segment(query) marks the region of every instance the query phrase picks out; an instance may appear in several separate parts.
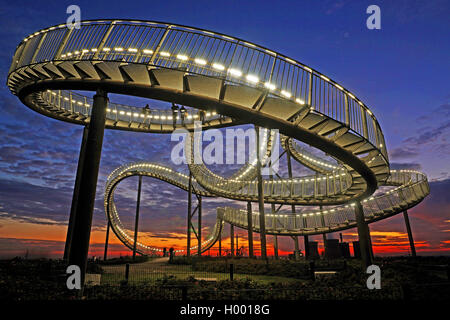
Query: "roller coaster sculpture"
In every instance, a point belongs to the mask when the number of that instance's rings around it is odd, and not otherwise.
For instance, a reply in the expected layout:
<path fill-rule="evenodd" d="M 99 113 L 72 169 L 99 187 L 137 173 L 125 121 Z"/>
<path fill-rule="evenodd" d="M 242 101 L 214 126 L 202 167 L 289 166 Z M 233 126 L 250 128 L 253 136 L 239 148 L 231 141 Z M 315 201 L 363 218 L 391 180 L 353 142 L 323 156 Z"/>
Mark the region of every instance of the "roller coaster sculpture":
<path fill-rule="evenodd" d="M 69 29 L 63 24 L 44 29 L 25 38 L 16 49 L 7 80 L 8 88 L 28 107 L 49 117 L 85 126 L 90 123 L 93 99 L 70 90 L 96 90 L 160 100 L 204 110 L 203 130 L 246 124 L 253 124 L 262 128 L 265 134 L 259 147 L 265 147 L 262 165 L 267 164 L 274 139 L 271 129 L 278 129 L 281 134 L 281 145 L 294 160 L 315 171 L 314 175 L 264 179 L 262 183 L 262 194 L 258 190 L 258 166 L 254 163 L 247 163 L 229 178 L 215 174 L 203 164 L 189 164 L 194 192 L 204 197 L 221 197 L 255 203 L 263 196 L 264 203 L 321 207 L 300 212 L 265 214 L 265 234 L 295 236 L 327 233 L 356 227 L 355 206 L 362 205 L 365 223 L 370 223 L 392 216 L 416 205 L 428 195 L 429 187 L 426 176 L 422 173 L 410 170 L 390 170 L 385 141 L 380 125 L 371 110 L 350 91 L 316 70 L 284 55 L 247 41 L 219 33 L 168 23 L 127 20 L 83 20 L 79 29 Z M 133 248 L 134 240 L 120 220 L 114 201 L 114 192 L 121 181 L 131 176 L 149 176 L 166 182 L 187 191 L 190 177 L 167 166 L 148 162 L 121 165 L 108 176 L 103 203 L 114 234 L 129 248 Z M 174 118 L 172 112 L 166 109 L 151 109 L 146 111 L 139 107 L 109 103 L 106 110 L 105 128 L 153 133 L 170 133 L 181 127 L 192 131 L 199 116 L 193 113 L 184 119 Z M 225 223 L 248 229 L 248 211 L 224 206 L 218 209 L 215 227 L 201 247 L 202 253 L 212 247 L 219 237 Z M 142 254 L 151 254 L 162 250 L 138 241 L 136 250 Z M 252 231 L 260 232 L 259 212 L 251 212 Z M 321 158 L 301 146 L 299 141 L 324 152 L 328 155 Z"/>

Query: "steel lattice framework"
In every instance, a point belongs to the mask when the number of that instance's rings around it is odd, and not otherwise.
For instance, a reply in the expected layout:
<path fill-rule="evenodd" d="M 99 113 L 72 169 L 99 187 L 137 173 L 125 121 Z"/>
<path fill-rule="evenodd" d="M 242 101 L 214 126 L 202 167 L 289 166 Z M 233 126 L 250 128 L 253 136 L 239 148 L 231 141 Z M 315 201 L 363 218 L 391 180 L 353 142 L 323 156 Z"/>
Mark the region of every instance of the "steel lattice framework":
<path fill-rule="evenodd" d="M 249 163 L 230 178 L 224 178 L 212 172 L 203 165 L 190 165 L 195 193 L 204 196 L 216 196 L 245 201 L 257 201 L 261 197 L 268 203 L 314 206 L 328 206 L 323 209 L 297 213 L 265 215 L 266 233 L 282 235 L 304 235 L 331 232 L 356 226 L 354 205 L 360 202 L 363 206 L 365 222 L 369 223 L 401 212 L 419 203 L 430 192 L 426 176 L 420 172 L 390 170 L 386 146 L 381 128 L 374 114 L 356 95 L 318 71 L 282 54 L 244 40 L 215 32 L 168 23 L 127 20 L 82 21 L 79 29 L 69 29 L 64 25 L 54 26 L 37 32 L 24 39 L 16 48 L 6 84 L 27 106 L 47 116 L 82 125 L 90 124 L 93 102 L 91 98 L 78 94 L 71 90 L 99 90 L 166 101 L 204 110 L 207 114 L 202 129 L 248 124 L 281 131 L 281 144 L 295 160 L 317 172 L 311 176 L 263 180 L 263 192 L 258 192 L 257 166 Z M 192 131 L 199 115 L 193 114 L 183 119 L 174 119 L 171 111 L 156 109 L 145 110 L 132 106 L 109 103 L 106 110 L 105 128 L 145 132 L 170 133 L 180 126 Z M 188 191 L 189 177 L 166 166 L 144 162 L 125 165 L 112 172 L 108 179 L 105 192 L 105 209 L 114 232 L 125 245 L 133 248 L 133 240 L 121 223 L 113 200 L 116 187 L 121 180 L 133 175 L 148 176 L 162 180 Z M 248 229 L 247 211 L 230 208 L 219 208 L 215 229 L 202 247 L 203 251 L 211 247 L 219 236 L 224 222 Z M 327 153 L 329 159 L 318 157 L 301 147 L 298 140 Z M 260 213 L 252 212 L 252 230 L 260 232 Z M 266 130 L 264 143 L 269 153 L 273 142 L 270 130 Z M 373 196 L 374 191 L 380 186 L 396 187 L 380 196 Z M 144 254 L 158 249 L 139 243 L 137 250 Z"/>

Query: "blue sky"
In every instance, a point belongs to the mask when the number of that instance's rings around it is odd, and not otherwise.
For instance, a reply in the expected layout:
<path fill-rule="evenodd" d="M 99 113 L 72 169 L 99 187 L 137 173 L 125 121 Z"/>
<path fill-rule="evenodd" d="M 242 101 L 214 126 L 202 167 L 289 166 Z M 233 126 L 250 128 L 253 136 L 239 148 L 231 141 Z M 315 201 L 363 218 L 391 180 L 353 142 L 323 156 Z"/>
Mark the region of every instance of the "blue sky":
<path fill-rule="evenodd" d="M 449 1 L 199 1 L 56 1 L 12 1 L 2 4 L 0 11 L 0 34 L 2 46 L 0 53 L 0 74 L 4 84 L 0 88 L 0 237 L 21 239 L 20 227 L 15 235 L 1 231 L 12 222 L 66 226 L 82 130 L 78 126 L 50 119 L 36 113 L 24 106 L 10 93 L 5 84 L 11 58 L 17 44 L 25 37 L 44 27 L 63 23 L 67 20 L 66 7 L 71 4 L 79 4 L 82 19 L 125 18 L 161 21 L 193 26 L 227 34 L 254 42 L 282 53 L 313 67 L 341 84 L 353 92 L 368 105 L 377 117 L 384 132 L 392 166 L 398 168 L 415 168 L 424 171 L 432 182 L 432 194 L 423 204 L 411 211 L 413 230 L 415 225 L 424 242 L 433 237 L 435 241 L 430 247 L 447 246 L 449 224 L 444 221 L 449 219 L 450 153 L 449 134 L 450 130 L 449 77 L 450 72 Z M 93 226 L 103 231 L 105 223 L 102 202 L 105 177 L 116 167 L 127 162 L 141 160 L 164 162 L 170 157 L 167 151 L 168 136 L 106 131 Z M 155 180 L 148 180 L 145 196 L 147 209 L 149 213 L 146 230 L 156 233 L 185 230 L 184 198 L 185 193 Z M 121 199 L 125 217 L 132 219 L 135 182 L 127 182 L 121 190 Z M 381 30 L 366 29 L 366 7 L 376 3 L 381 9 Z M 374 228 L 384 231 L 404 231 L 400 217 L 374 224 Z M 172 204 L 163 207 L 155 204 L 157 190 L 167 190 L 166 196 L 174 200 Z M 214 221 L 216 202 L 212 201 L 206 205 L 210 224 Z"/>

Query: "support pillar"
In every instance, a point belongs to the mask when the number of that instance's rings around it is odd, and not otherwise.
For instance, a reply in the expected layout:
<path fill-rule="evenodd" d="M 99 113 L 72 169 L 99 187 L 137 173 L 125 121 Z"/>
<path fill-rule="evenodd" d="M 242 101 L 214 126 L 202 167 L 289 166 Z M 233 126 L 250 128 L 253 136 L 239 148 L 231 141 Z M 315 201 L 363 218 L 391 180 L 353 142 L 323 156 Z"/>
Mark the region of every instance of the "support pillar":
<path fill-rule="evenodd" d="M 323 240 L 324 254 L 324 256 L 327 249 L 326 247 L 327 237 L 326 233 L 323 233 L 322 236 Z M 323 213 L 323 207 L 321 206 L 319 206 L 321 213 L 321 221 L 322 227 L 325 227 L 325 221 Z"/>
<path fill-rule="evenodd" d="M 247 221 L 248 229 L 247 227 L 248 232 L 248 236 L 249 252 L 249 257 L 252 258 L 254 257 L 253 240 L 253 232 L 252 205 L 250 201 L 247 204 Z"/>
<path fill-rule="evenodd" d="M 83 163 L 86 146 L 86 144 L 88 133 L 88 126 L 86 125 L 83 129 L 83 133 L 82 138 L 78 163 L 77 170 L 76 178 L 74 188 L 70 213 L 69 222 L 66 238 L 64 254 L 63 258 L 66 262 L 69 256 L 70 249 L 72 242 L 73 231 L 76 211 L 78 200 L 81 177 L 81 174 L 83 170 Z"/>
<path fill-rule="evenodd" d="M 267 260 L 266 237 L 265 225 L 264 202 L 264 198 L 263 183 L 261 174 L 260 143 L 260 132 L 259 127 L 256 127 L 256 136 L 257 146 L 256 145 L 257 166 L 258 191 L 259 215 L 259 219 L 261 250 L 261 257 Z"/>
<path fill-rule="evenodd" d="M 135 226 L 134 235 L 133 254 L 133 260 L 135 260 L 136 252 L 137 241 L 138 233 L 139 216 L 140 206 L 141 193 L 142 181 L 142 177 L 143 176 L 139 175 L 138 187 L 137 200 L 136 209 Z"/>
<path fill-rule="evenodd" d="M 359 241 L 361 256 L 362 261 L 365 268 L 372 265 L 372 259 L 370 251 L 370 247 L 369 230 L 366 222 L 364 216 L 363 208 L 360 202 L 356 202 L 355 209 L 355 215 L 357 224 L 357 228 Z"/>
<path fill-rule="evenodd" d="M 298 236 L 294 236 L 293 238 L 294 242 L 294 254 L 295 260 L 299 260 L 300 257 L 299 252 L 299 243 Z"/>
<path fill-rule="evenodd" d="M 106 110 L 108 102 L 107 93 L 99 89 L 94 96 L 85 152 L 83 156 L 83 161 L 80 178 L 80 183 L 78 199 L 76 207 L 73 231 L 69 256 L 69 265 L 76 265 L 80 267 L 81 273 L 81 282 L 83 286 L 86 272 L 89 246 L 92 220 L 98 176 L 106 117 Z"/>
<path fill-rule="evenodd" d="M 186 254 L 188 258 L 190 256 L 191 238 L 191 221 L 192 215 L 191 217 L 192 205 L 192 175 L 191 171 L 189 175 L 188 194 L 188 205 L 187 224 L 187 245 Z"/>
<path fill-rule="evenodd" d="M 299 251 L 299 243 L 298 236 L 294 236 L 293 238 L 294 242 L 294 254 L 295 260 L 298 260 L 300 258 Z M 289 178 L 292 179 L 293 177 L 292 170 L 291 157 L 289 151 L 286 154 L 287 159 L 288 173 Z M 294 215 L 296 214 L 296 210 L 295 205 L 292 205 L 291 208 Z M 294 228 L 298 227 L 297 226 L 297 218 L 295 215 L 294 220 Z M 305 252 L 306 254 L 306 249 Z"/>
<path fill-rule="evenodd" d="M 374 256 L 372 242 L 371 237 L 369 224 L 366 223 L 367 230 L 369 242 L 369 250 L 371 258 L 372 263 L 374 260 Z"/>
<path fill-rule="evenodd" d="M 107 224 L 106 236 L 105 243 L 104 254 L 103 261 L 106 261 L 107 259 L 107 254 L 109 238 L 110 223 L 109 218 Z"/>
<path fill-rule="evenodd" d="M 305 235 L 304 238 L 304 242 L 305 254 L 305 258 L 308 259 L 309 259 L 310 255 L 309 244 L 309 240 L 307 235 Z"/>
<path fill-rule="evenodd" d="M 416 253 L 415 246 L 411 229 L 409 218 L 409 217 L 406 209 L 403 213 L 404 218 L 409 240 L 411 252 L 412 257 L 416 257 Z"/>
<path fill-rule="evenodd" d="M 278 240 L 277 235 L 274 235 L 274 255 L 276 260 L 278 260 L 279 256 L 278 247 Z"/>
<path fill-rule="evenodd" d="M 231 244 L 230 242 L 231 252 L 231 256 L 233 256 L 233 258 L 235 254 L 234 251 L 234 225 L 230 224 L 230 238 Z"/>
<path fill-rule="evenodd" d="M 198 198 L 198 226 L 197 230 L 198 246 L 198 255 L 201 256 L 202 250 L 202 199 L 200 195 Z"/>
<path fill-rule="evenodd" d="M 278 242 L 277 235 L 274 235 L 274 253 L 275 259 L 278 259 L 279 255 L 278 257 Z M 272 203 L 271 206 L 271 211 L 272 215 L 274 215 L 276 210 L 275 208 L 275 204 Z M 271 177 L 272 179 L 272 176 Z"/>
<path fill-rule="evenodd" d="M 221 257 L 222 253 L 222 230 L 219 234 L 219 257 Z"/>

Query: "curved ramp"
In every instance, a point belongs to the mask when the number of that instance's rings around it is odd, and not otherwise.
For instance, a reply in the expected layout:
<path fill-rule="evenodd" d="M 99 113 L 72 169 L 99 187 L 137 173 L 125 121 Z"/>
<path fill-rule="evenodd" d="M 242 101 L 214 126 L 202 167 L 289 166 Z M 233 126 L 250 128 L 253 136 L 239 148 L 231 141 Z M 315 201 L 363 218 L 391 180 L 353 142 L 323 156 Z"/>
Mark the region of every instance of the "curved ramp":
<path fill-rule="evenodd" d="M 8 88 L 26 105 L 37 112 L 56 119 L 83 125 L 89 124 L 92 105 L 91 98 L 72 92 L 71 90 L 103 91 L 171 102 L 198 109 L 204 113 L 189 108 L 186 114 L 178 115 L 166 110 L 148 109 L 110 103 L 107 109 L 106 128 L 142 132 L 169 133 L 180 127 L 193 131 L 196 120 L 202 119 L 202 128 L 218 128 L 241 124 L 252 124 L 269 129 L 278 129 L 285 137 L 282 143 L 296 160 L 317 172 L 314 176 L 264 181 L 264 198 L 267 203 L 293 204 L 315 206 L 342 206 L 319 212 L 302 213 L 303 225 L 293 216 L 274 217 L 269 232 L 283 234 L 304 234 L 336 230 L 354 225 L 347 210 L 354 201 L 361 201 L 370 215 L 365 218 L 373 221 L 396 213 L 419 202 L 429 191 L 425 176 L 419 173 L 390 171 L 385 141 L 380 125 L 371 110 L 350 91 L 318 71 L 292 58 L 253 43 L 220 33 L 169 23 L 118 19 L 82 21 L 79 29 L 69 29 L 64 25 L 53 26 L 36 32 L 21 41 L 14 54 L 7 81 Z M 252 164 L 245 166 L 229 179 L 218 176 L 201 164 L 189 166 L 195 178 L 196 192 L 245 201 L 256 201 L 256 186 Z M 181 188 L 186 188 L 185 178 L 166 167 L 145 167 L 142 163 L 139 167 L 124 167 L 114 173 L 108 181 L 105 204 L 110 218 L 114 220 L 115 209 L 111 197 L 118 182 L 131 174 L 144 174 L 169 182 Z M 242 212 L 229 209 L 220 209 L 214 235 L 220 233 L 222 220 L 241 226 Z M 299 148 L 296 139 L 328 154 L 333 160 L 321 159 Z M 387 197 L 371 197 L 377 188 L 386 185 L 398 186 Z M 313 222 L 319 217 L 322 225 Z M 124 234 L 122 241 L 128 241 Z"/>

